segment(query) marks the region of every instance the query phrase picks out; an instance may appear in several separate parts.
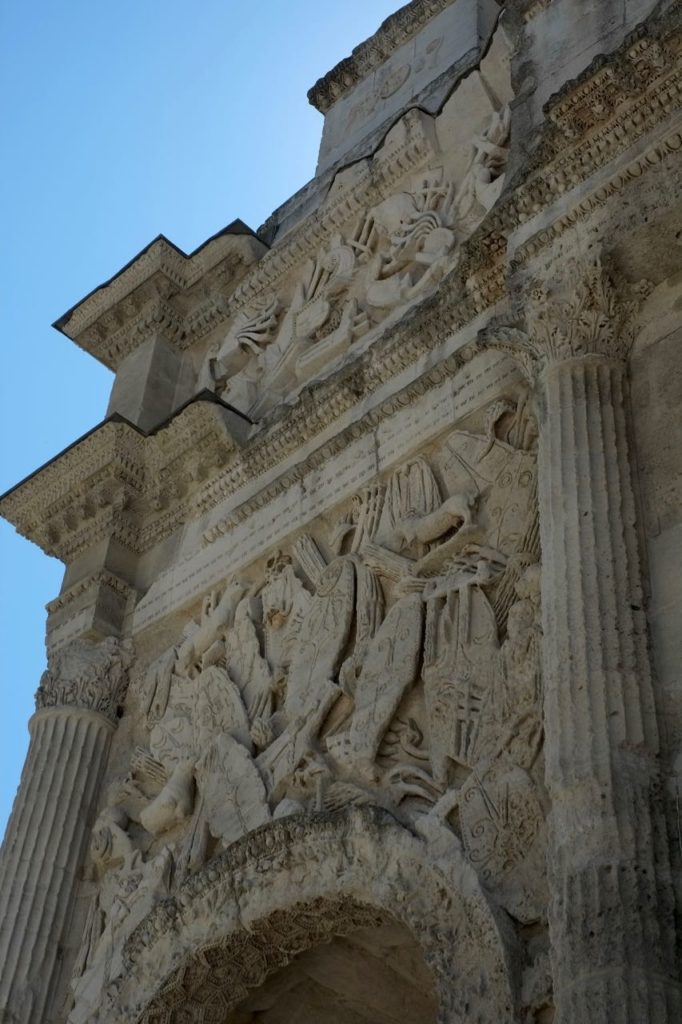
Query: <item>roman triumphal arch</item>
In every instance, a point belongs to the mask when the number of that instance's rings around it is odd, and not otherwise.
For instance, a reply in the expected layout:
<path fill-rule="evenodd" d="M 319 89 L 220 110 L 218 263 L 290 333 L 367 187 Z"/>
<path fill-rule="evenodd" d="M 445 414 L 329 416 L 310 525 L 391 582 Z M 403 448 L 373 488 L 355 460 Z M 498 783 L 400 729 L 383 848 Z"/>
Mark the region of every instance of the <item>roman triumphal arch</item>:
<path fill-rule="evenodd" d="M 188 255 L 162 236 L 59 320 L 57 328 L 117 374 L 103 423 L 0 499 L 1 514 L 67 567 L 61 592 L 47 607 L 48 666 L 38 686 L 29 753 L 3 850 L 0 898 L 0 1020 L 20 1024 L 677 1024 L 682 1018 L 680 955 L 682 713 L 679 634 L 682 527 L 680 313 L 682 306 L 682 7 L 664 0 L 411 0 L 313 87 L 309 97 L 325 119 L 317 173 L 256 232 L 237 220 Z"/>

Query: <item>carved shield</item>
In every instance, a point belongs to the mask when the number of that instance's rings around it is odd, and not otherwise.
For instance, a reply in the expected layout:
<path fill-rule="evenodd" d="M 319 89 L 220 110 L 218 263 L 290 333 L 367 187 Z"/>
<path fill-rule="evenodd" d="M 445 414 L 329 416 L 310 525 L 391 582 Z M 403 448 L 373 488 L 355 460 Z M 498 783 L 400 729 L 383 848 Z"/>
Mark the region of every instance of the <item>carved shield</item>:
<path fill-rule="evenodd" d="M 467 856 L 484 884 L 510 914 L 525 923 L 537 920 L 546 906 L 545 853 L 544 815 L 535 783 L 524 770 L 507 762 L 498 761 L 480 773 L 475 769 L 462 787 L 460 803 L 460 827 Z"/>
<path fill-rule="evenodd" d="M 197 677 L 195 705 L 193 718 L 195 749 L 200 753 L 206 750 L 214 736 L 223 733 L 228 733 L 239 741 L 250 752 L 253 746 L 249 730 L 249 721 L 239 689 L 225 670 L 212 665 Z"/>
<path fill-rule="evenodd" d="M 447 446 L 452 456 L 446 467 L 448 474 L 454 474 L 453 491 L 465 482 L 474 484 L 484 497 L 479 509 L 479 521 L 484 530 L 487 543 L 508 556 L 525 547 L 536 516 L 536 459 L 533 453 L 517 449 L 497 439 L 492 444 L 482 436 L 459 431 L 449 437 Z"/>
<path fill-rule="evenodd" d="M 184 759 L 191 757 L 194 746 L 193 713 L 196 698 L 195 681 L 173 674 L 170 686 L 170 692 L 164 713 L 151 730 L 149 747 L 153 755 L 167 766 L 171 766 Z"/>
<path fill-rule="evenodd" d="M 355 567 L 351 558 L 343 557 L 336 559 L 325 569 L 320 578 L 306 617 L 303 621 L 291 663 L 285 705 L 285 711 L 289 721 L 305 715 L 309 708 L 317 702 L 319 689 L 329 680 L 334 679 L 338 671 L 353 621 L 355 593 Z"/>

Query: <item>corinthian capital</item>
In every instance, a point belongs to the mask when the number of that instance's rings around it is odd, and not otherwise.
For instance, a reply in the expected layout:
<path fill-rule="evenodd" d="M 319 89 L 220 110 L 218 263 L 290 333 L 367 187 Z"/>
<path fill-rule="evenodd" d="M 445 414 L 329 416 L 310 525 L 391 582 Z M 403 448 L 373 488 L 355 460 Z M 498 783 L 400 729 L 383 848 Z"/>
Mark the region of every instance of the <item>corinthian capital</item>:
<path fill-rule="evenodd" d="M 536 285 L 528 296 L 524 312 L 528 330 L 528 341 L 541 365 L 587 355 L 597 355 L 614 360 L 626 360 L 634 339 L 640 305 L 651 289 L 649 282 L 630 283 L 602 265 L 598 258 L 586 263 L 571 261 L 564 276 L 552 286 Z"/>
<path fill-rule="evenodd" d="M 650 292 L 652 286 L 646 280 L 632 284 L 612 270 L 604 267 L 598 258 L 586 263 L 570 261 L 565 273 L 550 284 L 536 282 L 517 305 L 518 318 L 513 322 L 493 320 L 479 335 L 479 345 L 504 351 L 515 360 L 531 383 L 535 382 L 546 365 L 584 356 L 595 355 L 618 361 L 626 361 L 635 336 L 638 314 L 642 302 Z"/>
<path fill-rule="evenodd" d="M 121 641 L 111 636 L 98 643 L 82 639 L 75 640 L 51 656 L 36 693 L 36 706 L 38 710 L 50 707 L 73 707 L 96 711 L 113 721 L 116 717 L 117 709 L 125 697 L 128 683 L 128 670 L 132 660 L 132 645 L 130 641 Z"/>

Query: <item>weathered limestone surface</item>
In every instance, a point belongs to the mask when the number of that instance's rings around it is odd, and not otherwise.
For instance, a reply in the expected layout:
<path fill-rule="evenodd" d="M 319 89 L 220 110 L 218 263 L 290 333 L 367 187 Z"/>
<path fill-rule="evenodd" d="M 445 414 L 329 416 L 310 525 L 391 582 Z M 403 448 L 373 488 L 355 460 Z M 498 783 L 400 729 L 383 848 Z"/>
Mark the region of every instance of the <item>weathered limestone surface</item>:
<path fill-rule="evenodd" d="M 412 0 L 312 88 L 309 99 L 326 115 L 317 176 L 255 232 L 238 220 L 188 256 L 161 237 L 55 325 L 117 373 L 106 421 L 0 501 L 2 514 L 67 568 L 62 591 L 47 608 L 48 671 L 38 691 L 30 751 L 0 861 L 0 1019 L 15 1024 L 290 1024 L 303 1018 L 330 1024 L 502 1024 L 671 1024 L 681 1019 L 682 594 L 682 366 L 679 355 L 682 296 L 682 15 L 678 4 L 640 0 Z"/>

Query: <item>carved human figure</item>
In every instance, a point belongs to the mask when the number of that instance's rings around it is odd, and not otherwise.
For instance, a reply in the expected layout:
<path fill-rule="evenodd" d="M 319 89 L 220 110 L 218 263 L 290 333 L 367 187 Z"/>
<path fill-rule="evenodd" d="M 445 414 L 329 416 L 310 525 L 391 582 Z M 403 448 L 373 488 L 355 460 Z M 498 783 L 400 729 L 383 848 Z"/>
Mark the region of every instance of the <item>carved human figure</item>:
<path fill-rule="evenodd" d="M 517 599 L 508 611 L 506 637 L 500 649 L 493 683 L 482 711 L 476 749 L 476 758 L 479 763 L 504 757 L 528 771 L 535 763 L 542 741 L 541 631 L 540 618 L 540 568 L 538 564 L 528 566 L 514 585 Z"/>
<path fill-rule="evenodd" d="M 356 590 L 356 573 L 354 559 L 344 556 L 332 561 L 320 576 L 307 614 L 302 623 L 290 667 L 282 715 L 283 731 L 258 758 L 258 763 L 267 778 L 270 792 L 280 793 L 281 787 L 309 751 L 322 723 L 341 692 L 336 680 L 353 621 Z"/>
<path fill-rule="evenodd" d="M 277 551 L 268 559 L 265 569 L 265 583 L 260 593 L 262 612 L 265 654 L 272 674 L 274 687 L 280 684 L 289 669 L 299 631 L 310 604 L 311 596 L 295 573 L 291 557 Z"/>
<path fill-rule="evenodd" d="M 99 816 L 93 828 L 90 849 L 90 858 L 98 889 L 90 908 L 81 946 L 74 969 L 71 986 L 74 998 L 74 1006 L 68 1018 L 69 1024 L 84 1024 L 91 1020 L 104 986 L 123 970 L 122 950 L 125 940 L 158 899 L 168 893 L 173 865 L 172 854 L 167 847 L 154 857 L 146 861 L 128 834 L 129 818 L 120 807 L 107 807 Z"/>
<path fill-rule="evenodd" d="M 151 719 L 150 752 L 138 751 L 131 761 L 132 781 L 150 800 L 139 812 L 140 824 L 153 835 L 159 835 L 194 815 L 184 861 L 194 866 L 201 859 L 198 850 L 204 848 L 206 828 L 216 838 L 229 841 L 235 829 L 226 827 L 227 815 L 215 816 L 215 775 L 225 767 L 224 745 L 239 746 L 248 760 L 254 751 L 251 729 L 254 719 L 270 715 L 273 686 L 271 670 L 262 655 L 253 617 L 253 596 L 244 594 L 245 584 L 232 580 L 220 596 L 214 592 L 206 597 L 199 622 L 190 624 L 179 646 L 152 666 L 149 680 L 153 692 L 148 705 L 154 713 Z M 241 817 L 242 787 L 258 789 L 258 774 L 253 764 L 251 774 L 248 768 L 225 776 L 222 783 L 226 804 L 231 792 L 236 815 Z M 242 753 L 234 753 L 234 761 L 243 761 Z M 160 689 L 165 696 L 165 706 L 158 697 Z M 265 806 L 264 796 L 259 806 Z"/>
<path fill-rule="evenodd" d="M 368 212 L 366 222 L 359 232 L 370 242 L 375 234 L 375 254 L 368 263 L 364 273 L 367 304 L 371 307 L 387 309 L 412 301 L 443 276 L 456 237 L 450 225 L 450 211 L 454 191 L 452 185 L 444 181 L 441 168 L 424 176 L 412 192 L 400 192 L 388 197 Z"/>
<path fill-rule="evenodd" d="M 474 151 L 470 165 L 458 190 L 454 203 L 454 218 L 458 235 L 467 237 L 477 226 L 484 215 L 491 209 L 501 192 L 508 156 L 511 115 L 509 106 L 504 106 L 501 110 L 493 112 L 487 128 L 473 140 Z"/>
<path fill-rule="evenodd" d="M 198 386 L 217 390 L 221 394 L 229 384 L 230 380 L 251 362 L 260 366 L 264 350 L 272 341 L 275 335 L 280 307 L 279 298 L 269 296 L 250 311 L 238 311 L 225 337 L 211 349 L 201 369 Z"/>
<path fill-rule="evenodd" d="M 417 456 L 396 469 L 389 478 L 380 526 L 377 536 L 379 542 L 399 551 L 414 549 L 416 554 L 422 554 L 426 549 L 425 543 L 419 542 L 415 528 L 416 524 L 432 514 L 442 506 L 441 490 L 431 467 L 425 458 Z"/>
<path fill-rule="evenodd" d="M 420 594 L 408 594 L 395 603 L 367 646 L 366 652 L 353 694 L 353 710 L 348 731 L 327 738 L 327 747 L 332 757 L 347 771 L 351 771 L 364 780 L 372 782 L 377 780 L 376 757 L 380 742 L 396 712 L 402 698 L 418 678 L 421 655 L 424 606 Z"/>

